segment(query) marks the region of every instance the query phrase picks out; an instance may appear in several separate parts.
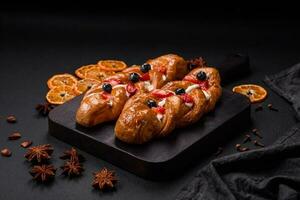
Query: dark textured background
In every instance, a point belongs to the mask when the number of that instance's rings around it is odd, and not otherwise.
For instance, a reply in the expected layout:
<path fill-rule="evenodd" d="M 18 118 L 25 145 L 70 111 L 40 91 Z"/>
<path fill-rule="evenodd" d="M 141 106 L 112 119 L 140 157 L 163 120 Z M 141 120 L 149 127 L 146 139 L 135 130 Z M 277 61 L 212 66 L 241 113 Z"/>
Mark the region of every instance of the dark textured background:
<path fill-rule="evenodd" d="M 88 159 L 84 164 L 86 170 L 82 177 L 70 180 L 57 174 L 54 182 L 45 186 L 32 181 L 28 172 L 29 166 L 23 157 L 25 150 L 18 146 L 22 139 L 31 139 L 36 144 L 51 143 L 55 149 L 52 161 L 55 166 L 60 166 L 63 162 L 58 158 L 61 152 L 71 147 L 47 134 L 47 119 L 38 116 L 34 109 L 36 104 L 42 102 L 47 91 L 46 81 L 51 75 L 59 73 L 72 73 L 78 67 L 85 64 L 94 63 L 102 58 L 113 58 L 125 60 L 128 64 L 141 63 L 150 58 L 167 53 L 176 53 L 186 58 L 191 58 L 197 56 L 204 56 L 210 64 L 217 64 L 227 53 L 238 52 L 249 54 L 251 61 L 252 73 L 245 77 L 226 86 L 230 88 L 237 83 L 256 83 L 261 84 L 265 75 L 275 73 L 300 61 L 300 28 L 298 20 L 289 14 L 282 16 L 277 11 L 267 12 L 263 9 L 251 16 L 251 9 L 238 8 L 234 9 L 218 9 L 211 13 L 208 7 L 203 13 L 194 8 L 189 12 L 178 13 L 173 15 L 170 11 L 164 14 L 155 10 L 149 14 L 150 9 L 146 9 L 146 15 L 140 10 L 136 12 L 130 12 L 124 9 L 108 11 L 101 13 L 98 8 L 85 9 L 81 10 L 79 5 L 75 6 L 73 10 L 56 9 L 50 6 L 46 11 L 23 5 L 16 7 L 9 5 L 0 9 L 0 131 L 0 148 L 9 147 L 14 154 L 9 158 L 0 157 L 0 200 L 27 199 L 88 199 L 171 199 L 192 177 L 199 168 L 214 158 L 213 153 L 195 160 L 195 165 L 189 168 L 182 174 L 172 180 L 156 182 L 142 179 L 88 154 L 81 152 Z M 264 104 L 271 103 L 281 111 L 277 113 L 265 109 L 261 112 L 252 112 L 253 124 L 245 129 L 258 128 L 264 136 L 263 142 L 268 146 L 272 143 L 294 124 L 296 120 L 292 108 L 282 99 L 267 88 L 270 95 Z M 90 185 L 92 180 L 92 173 L 104 166 L 115 170 L 120 181 L 115 192 L 108 193 L 95 192 Z M 225 150 L 222 155 L 236 153 L 234 145 L 242 140 L 245 132 L 241 132 L 234 138 L 230 138 L 221 145 Z M 21 131 L 23 138 L 17 141 L 8 141 L 7 136 L 14 131 Z M 19 121 L 15 124 L 6 124 L 5 117 L 10 114 L 15 114 Z M 234 126 L 231 131 L 236 131 Z M 189 5 L 183 8 L 188 9 Z"/>

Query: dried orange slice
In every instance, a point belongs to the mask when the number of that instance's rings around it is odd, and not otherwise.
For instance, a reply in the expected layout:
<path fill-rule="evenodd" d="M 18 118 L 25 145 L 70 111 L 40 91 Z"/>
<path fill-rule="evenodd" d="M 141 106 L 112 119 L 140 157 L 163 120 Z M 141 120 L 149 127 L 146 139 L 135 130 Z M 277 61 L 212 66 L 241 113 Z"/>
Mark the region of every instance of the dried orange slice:
<path fill-rule="evenodd" d="M 111 75 L 115 74 L 115 72 L 111 71 L 106 71 L 102 70 L 97 66 L 95 66 L 91 68 L 86 71 L 84 76 L 86 80 L 87 79 L 93 79 L 102 81 L 102 80 Z"/>
<path fill-rule="evenodd" d="M 79 68 L 75 70 L 75 74 L 80 78 L 84 79 L 85 78 L 84 75 L 85 77 L 85 72 L 89 69 L 90 69 L 95 66 L 98 66 L 94 64 L 89 64 L 91 65 L 86 65 Z"/>
<path fill-rule="evenodd" d="M 112 71 L 116 72 L 124 70 L 127 66 L 123 61 L 115 60 L 102 60 L 98 62 L 98 67 L 99 65 L 100 69 L 107 71 Z"/>
<path fill-rule="evenodd" d="M 133 65 L 123 70 L 122 72 L 127 73 L 133 73 L 133 72 L 137 73 L 141 73 L 140 66 L 138 65 Z"/>
<path fill-rule="evenodd" d="M 74 89 L 73 87 L 65 85 L 61 85 L 53 88 L 47 93 L 46 98 L 49 103 L 54 104 L 62 104 L 71 99 L 75 97 L 77 94 Z"/>
<path fill-rule="evenodd" d="M 59 75 L 55 75 L 50 78 L 47 82 L 48 87 L 51 89 L 55 87 L 64 85 L 73 87 L 74 86 L 77 84 L 77 80 L 73 75 L 69 74 L 57 74 Z"/>
<path fill-rule="evenodd" d="M 83 79 L 79 81 L 78 80 L 76 87 L 75 86 L 75 91 L 79 94 L 80 94 L 86 91 L 92 87 L 94 85 L 100 83 L 100 81 L 93 79 Z"/>
<path fill-rule="evenodd" d="M 251 103 L 255 103 L 263 101 L 267 96 L 267 91 L 262 87 L 258 85 L 250 84 L 243 84 L 245 85 L 240 85 L 236 86 L 231 90 L 234 92 L 239 93 L 248 97 L 249 98 Z"/>

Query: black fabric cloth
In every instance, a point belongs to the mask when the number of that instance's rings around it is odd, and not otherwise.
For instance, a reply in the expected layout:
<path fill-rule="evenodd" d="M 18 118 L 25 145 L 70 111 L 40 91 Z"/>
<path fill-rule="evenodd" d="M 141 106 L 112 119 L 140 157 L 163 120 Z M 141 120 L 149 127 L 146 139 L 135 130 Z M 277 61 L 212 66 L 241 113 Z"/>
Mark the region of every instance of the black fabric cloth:
<path fill-rule="evenodd" d="M 299 63 L 286 70 L 274 75 L 268 76 L 265 78 L 265 82 L 275 91 L 280 95 L 283 97 L 292 104 L 297 114 L 297 117 L 300 121 L 300 63 Z"/>
<path fill-rule="evenodd" d="M 300 123 L 290 130 L 281 138 L 271 146 L 260 149 L 242 153 L 238 153 L 213 160 L 207 166 L 200 170 L 191 182 L 187 186 L 182 189 L 176 197 L 177 200 L 196 199 L 224 199 L 228 200 L 243 199 L 250 199 L 263 200 L 270 199 L 287 200 L 300 199 Z M 300 63 L 288 69 L 272 76 L 267 76 L 265 81 L 271 88 L 290 102 L 295 109 L 299 118 L 300 114 Z"/>
<path fill-rule="evenodd" d="M 190 184 L 183 188 L 176 198 L 177 200 L 194 199 L 226 199 L 230 200 L 241 199 L 258 199 L 256 200 L 275 199 L 283 200 L 290 199 L 300 199 L 300 124 L 299 124 L 291 130 L 286 137 L 282 138 L 275 144 L 270 147 L 243 153 L 240 153 L 220 158 L 213 161 L 203 169 L 199 171 Z"/>

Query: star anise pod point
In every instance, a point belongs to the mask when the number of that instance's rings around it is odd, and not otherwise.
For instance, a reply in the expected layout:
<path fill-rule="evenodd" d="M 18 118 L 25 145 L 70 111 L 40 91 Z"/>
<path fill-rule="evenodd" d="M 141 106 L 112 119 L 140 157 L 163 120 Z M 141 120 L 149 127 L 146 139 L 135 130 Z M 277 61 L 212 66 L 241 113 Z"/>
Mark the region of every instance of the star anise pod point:
<path fill-rule="evenodd" d="M 117 181 L 117 179 L 115 175 L 114 171 L 111 171 L 106 168 L 104 168 L 99 171 L 94 173 L 94 179 L 92 185 L 94 188 L 102 190 L 109 189 L 110 189 L 114 188 L 115 184 Z"/>
<path fill-rule="evenodd" d="M 35 162 L 42 163 L 40 162 L 45 161 L 51 158 L 51 154 L 53 153 L 53 147 L 49 144 L 43 144 L 45 145 L 41 145 L 30 147 L 25 155 L 25 157 L 28 161 L 33 162 L 37 161 Z"/>
<path fill-rule="evenodd" d="M 55 177 L 56 169 L 53 165 L 34 165 L 30 171 L 31 176 L 32 175 L 34 180 L 40 181 L 42 182 L 46 182 L 54 178 Z"/>
<path fill-rule="evenodd" d="M 73 176 L 77 176 L 81 175 L 84 170 L 83 166 L 77 161 L 73 161 L 72 160 L 65 162 L 65 164 L 60 168 L 63 170 L 62 174 L 72 177 Z"/>
<path fill-rule="evenodd" d="M 82 162 L 86 159 L 80 154 L 79 155 L 76 149 L 72 147 L 70 150 L 68 150 L 64 151 L 64 156 L 63 154 L 60 158 L 64 160 L 68 159 L 71 160 L 81 162 Z"/>

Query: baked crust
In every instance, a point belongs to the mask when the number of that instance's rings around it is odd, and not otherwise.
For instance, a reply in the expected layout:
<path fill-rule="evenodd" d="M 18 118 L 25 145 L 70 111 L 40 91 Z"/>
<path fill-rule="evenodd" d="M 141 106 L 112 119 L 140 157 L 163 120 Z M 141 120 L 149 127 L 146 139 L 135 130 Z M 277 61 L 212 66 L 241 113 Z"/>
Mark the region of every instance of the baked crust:
<path fill-rule="evenodd" d="M 107 78 L 100 83 L 94 86 L 85 94 L 76 114 L 76 122 L 83 126 L 90 127 L 109 121 L 113 121 L 117 120 L 127 100 L 133 95 L 137 93 L 144 93 L 161 87 L 169 81 L 181 78 L 188 72 L 187 62 L 180 56 L 172 54 L 169 54 L 147 61 L 152 67 L 149 73 L 148 80 L 143 80 L 133 84 L 128 78 L 131 73 L 138 73 L 140 78 L 146 74 L 141 71 L 139 66 L 135 66 L 127 68 L 121 72 L 118 73 Z M 114 84 L 110 94 L 105 93 L 102 89 L 103 82 L 109 82 L 112 80 Z M 135 90 L 131 94 L 127 86 L 131 83 L 131 89 Z M 116 85 L 114 80 L 118 80 Z"/>
<path fill-rule="evenodd" d="M 159 90 L 156 90 L 149 93 L 138 94 L 133 97 L 126 103 L 122 112 L 115 126 L 115 134 L 117 138 L 127 143 L 140 144 L 147 142 L 155 138 L 167 136 L 177 127 L 184 127 L 196 122 L 206 113 L 214 109 L 216 103 L 220 97 L 222 92 L 222 89 L 220 85 L 220 77 L 218 72 L 215 68 L 209 67 L 201 67 L 193 70 L 185 77 L 183 81 L 173 81 L 168 83 Z M 197 79 L 197 75 L 200 71 L 205 72 L 208 79 L 202 82 Z M 155 101 L 157 107 L 150 107 L 146 104 L 150 100 Z M 183 88 L 186 93 L 180 94 L 176 94 L 175 91 L 179 88 Z M 155 113 L 156 110 L 163 110 L 163 113 Z"/>

